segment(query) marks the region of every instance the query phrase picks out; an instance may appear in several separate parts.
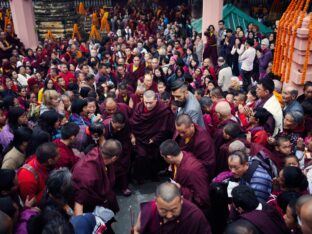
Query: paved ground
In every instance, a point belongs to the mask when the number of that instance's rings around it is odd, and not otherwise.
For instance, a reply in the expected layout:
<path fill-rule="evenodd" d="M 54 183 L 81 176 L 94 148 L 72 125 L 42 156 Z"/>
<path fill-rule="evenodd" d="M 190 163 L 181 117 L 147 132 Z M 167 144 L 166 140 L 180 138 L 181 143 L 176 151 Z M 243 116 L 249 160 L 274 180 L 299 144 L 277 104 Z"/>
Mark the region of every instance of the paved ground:
<path fill-rule="evenodd" d="M 132 190 L 133 194 L 129 197 L 125 197 L 121 195 L 118 195 L 117 197 L 120 209 L 120 210 L 116 216 L 116 218 L 117 222 L 113 224 L 113 228 L 116 234 L 130 234 L 131 225 L 129 208 L 131 206 L 134 213 L 135 219 L 135 223 L 136 221 L 139 210 L 139 204 L 142 202 L 148 201 L 154 198 L 155 191 L 157 186 L 160 182 L 154 183 L 156 182 L 148 182 L 143 185 L 140 186 L 136 185 L 135 186 L 131 185 L 128 187 Z"/>

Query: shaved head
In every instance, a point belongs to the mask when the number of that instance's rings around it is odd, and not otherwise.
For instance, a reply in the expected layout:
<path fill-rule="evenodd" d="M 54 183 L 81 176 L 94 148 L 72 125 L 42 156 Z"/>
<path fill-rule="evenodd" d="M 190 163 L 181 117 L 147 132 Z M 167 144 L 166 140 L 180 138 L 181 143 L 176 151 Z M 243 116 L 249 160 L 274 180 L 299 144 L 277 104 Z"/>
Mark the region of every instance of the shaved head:
<path fill-rule="evenodd" d="M 302 206 L 306 203 L 310 201 L 312 201 L 312 196 L 310 195 L 304 195 L 302 196 L 297 200 L 296 205 L 296 212 L 299 217 L 300 215 L 300 211 Z"/>
<path fill-rule="evenodd" d="M 231 107 L 229 103 L 225 101 L 221 101 L 216 104 L 215 111 L 221 115 L 221 117 L 226 117 L 231 115 Z"/>
<path fill-rule="evenodd" d="M 156 93 L 154 91 L 150 90 L 146 91 L 144 93 L 144 98 L 149 99 L 156 99 Z"/>
<path fill-rule="evenodd" d="M 304 203 L 300 211 L 300 216 L 302 224 L 301 227 L 303 233 L 305 234 L 312 233 L 312 202 L 310 198 L 306 203 Z"/>
<path fill-rule="evenodd" d="M 110 97 L 106 98 L 105 101 L 106 106 L 109 105 L 109 106 L 116 105 L 117 105 L 117 103 L 114 98 Z"/>
<path fill-rule="evenodd" d="M 156 198 L 160 198 L 159 197 L 166 202 L 172 202 L 175 198 L 180 197 L 181 197 L 181 192 L 179 188 L 175 185 L 172 183 L 167 182 L 159 185 L 156 190 Z"/>
<path fill-rule="evenodd" d="M 107 114 L 111 115 L 115 113 L 117 110 L 117 103 L 114 98 L 110 97 L 106 98 L 104 105 L 105 103 L 105 110 L 107 113 Z"/>
<path fill-rule="evenodd" d="M 178 116 L 177 117 L 175 122 L 177 126 L 179 126 L 184 125 L 188 127 L 192 125 L 193 123 L 192 119 L 189 115 L 185 114 L 182 114 Z"/>
<path fill-rule="evenodd" d="M 0 234 L 14 233 L 13 232 L 13 222 L 11 218 L 5 213 L 1 211 L 0 212 Z"/>
<path fill-rule="evenodd" d="M 111 158 L 115 156 L 117 156 L 117 157 L 121 154 L 122 150 L 122 146 L 120 142 L 117 140 L 114 139 L 110 139 L 106 141 L 105 142 L 102 147 L 102 152 L 103 158 Z"/>

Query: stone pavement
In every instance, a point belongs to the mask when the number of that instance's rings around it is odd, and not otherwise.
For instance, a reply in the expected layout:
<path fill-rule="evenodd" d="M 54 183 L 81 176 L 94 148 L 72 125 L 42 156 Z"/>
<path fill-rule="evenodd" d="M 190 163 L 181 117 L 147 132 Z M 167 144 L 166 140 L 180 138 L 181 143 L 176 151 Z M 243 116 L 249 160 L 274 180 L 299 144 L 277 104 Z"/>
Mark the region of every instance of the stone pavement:
<path fill-rule="evenodd" d="M 130 213 L 129 208 L 131 205 L 134 215 L 134 222 L 136 222 L 139 211 L 139 207 L 140 203 L 151 200 L 155 197 L 155 192 L 157 185 L 162 182 L 147 182 L 142 185 L 130 185 L 129 187 L 132 191 L 132 195 L 129 197 L 125 197 L 120 194 L 119 193 L 117 197 L 120 209 L 119 213 L 115 217 L 117 222 L 113 224 L 113 228 L 116 234 L 130 234 L 131 226 Z M 162 178 L 163 182 L 165 181 L 169 181 L 169 179 Z"/>

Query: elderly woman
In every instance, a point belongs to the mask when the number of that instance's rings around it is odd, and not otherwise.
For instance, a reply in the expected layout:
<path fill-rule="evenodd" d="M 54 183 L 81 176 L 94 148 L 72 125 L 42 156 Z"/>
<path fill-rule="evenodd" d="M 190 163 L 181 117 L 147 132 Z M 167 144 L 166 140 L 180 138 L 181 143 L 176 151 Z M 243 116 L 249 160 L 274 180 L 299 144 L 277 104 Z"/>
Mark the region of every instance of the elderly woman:
<path fill-rule="evenodd" d="M 298 139 L 302 137 L 303 136 L 304 124 L 304 116 L 301 112 L 295 111 L 291 111 L 293 112 L 287 112 L 285 115 L 283 123 L 284 129 L 283 127 L 283 132 L 280 132 L 277 136 L 277 137 L 282 136 L 284 136 L 291 140 L 292 148 L 292 152 L 294 152 Z M 269 137 L 269 142 L 270 144 L 275 143 L 274 139 L 270 138 Z"/>
<path fill-rule="evenodd" d="M 57 91 L 53 90 L 46 90 L 43 95 L 43 103 L 41 104 L 40 111 L 40 115 L 46 111 L 50 110 L 54 110 L 61 114 L 64 114 L 64 106 L 62 102 L 61 103 L 60 95 Z"/>

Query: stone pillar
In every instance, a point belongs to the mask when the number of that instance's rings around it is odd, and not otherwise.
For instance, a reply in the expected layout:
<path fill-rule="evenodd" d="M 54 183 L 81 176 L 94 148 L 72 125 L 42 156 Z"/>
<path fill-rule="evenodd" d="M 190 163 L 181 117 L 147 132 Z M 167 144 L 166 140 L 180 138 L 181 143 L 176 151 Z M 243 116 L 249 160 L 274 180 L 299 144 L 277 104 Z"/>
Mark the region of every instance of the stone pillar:
<path fill-rule="evenodd" d="M 223 0 L 201 0 L 203 1 L 202 5 L 203 3 L 202 11 L 203 9 L 202 18 L 202 33 L 204 33 L 207 29 L 209 25 L 214 25 L 215 29 L 218 30 L 218 21 L 222 19 L 223 7 Z"/>
<path fill-rule="evenodd" d="M 15 32 L 20 40 L 24 43 L 26 49 L 27 48 L 31 48 L 35 49 L 38 45 L 38 39 L 37 34 L 35 30 L 35 25 L 36 27 L 34 15 L 33 4 L 31 0 L 10 0 L 10 7 L 11 9 Z"/>
<path fill-rule="evenodd" d="M 310 14 L 306 16 L 303 20 L 302 25 L 298 28 L 294 46 L 294 51 L 291 63 L 290 77 L 289 82 L 288 84 L 295 87 L 299 92 L 301 94 L 303 91 L 303 86 L 301 83 L 303 66 L 304 66 L 306 52 L 308 43 L 309 31 L 309 25 L 310 19 L 312 16 L 311 12 Z M 310 50 L 308 62 L 307 73 L 305 78 L 305 82 L 310 81 L 312 81 L 312 45 L 310 45 Z"/>

